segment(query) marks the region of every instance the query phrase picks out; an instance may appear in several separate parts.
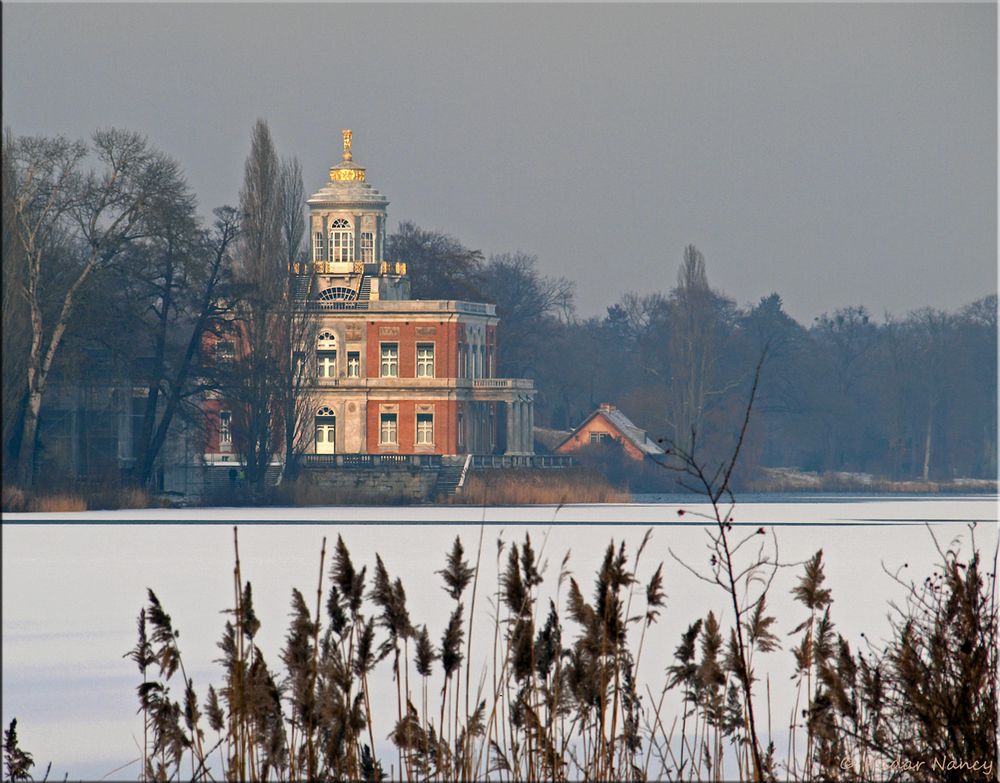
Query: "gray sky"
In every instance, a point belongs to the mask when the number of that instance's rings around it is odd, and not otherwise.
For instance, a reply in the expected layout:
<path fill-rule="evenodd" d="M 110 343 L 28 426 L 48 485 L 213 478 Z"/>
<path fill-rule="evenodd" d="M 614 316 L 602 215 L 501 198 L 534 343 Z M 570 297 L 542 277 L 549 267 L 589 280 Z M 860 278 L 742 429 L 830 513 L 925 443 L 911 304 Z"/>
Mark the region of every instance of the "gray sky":
<path fill-rule="evenodd" d="M 705 253 L 711 283 L 745 304 L 777 290 L 792 315 L 805 323 L 839 306 L 864 303 L 878 316 L 928 305 L 951 309 L 997 289 L 997 10 L 995 4 L 567 5 L 47 5 L 3 4 L 3 121 L 17 133 L 85 135 L 97 127 L 122 126 L 142 131 L 181 162 L 204 209 L 236 201 L 252 123 L 258 116 L 268 120 L 281 154 L 299 156 L 309 192 L 317 190 L 340 155 L 340 128 L 353 129 L 355 160 L 368 168 L 369 181 L 389 196 L 391 220 L 411 219 L 424 228 L 444 230 L 487 253 L 518 249 L 538 255 L 545 272 L 576 280 L 580 314 L 599 314 L 628 290 L 665 290 L 673 285 L 684 245 L 693 242 Z"/>

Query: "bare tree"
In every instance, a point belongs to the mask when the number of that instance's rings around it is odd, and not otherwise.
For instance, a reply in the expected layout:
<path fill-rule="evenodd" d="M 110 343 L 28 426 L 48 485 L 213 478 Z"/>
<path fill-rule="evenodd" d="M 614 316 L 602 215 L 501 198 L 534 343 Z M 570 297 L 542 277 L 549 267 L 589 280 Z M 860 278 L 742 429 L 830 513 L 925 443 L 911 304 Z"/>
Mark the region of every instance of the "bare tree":
<path fill-rule="evenodd" d="M 156 460 L 163 448 L 175 417 L 185 403 L 206 389 L 196 376 L 205 336 L 209 331 L 213 322 L 224 310 L 225 306 L 219 293 L 226 276 L 230 251 L 238 232 L 238 213 L 231 206 L 215 209 L 215 221 L 211 231 L 198 230 L 192 239 L 197 245 L 192 249 L 194 269 L 184 269 L 185 287 L 180 291 L 171 291 L 174 273 L 166 257 L 161 284 L 163 294 L 151 308 L 155 318 L 153 376 L 147 380 L 147 396 L 139 444 L 135 480 L 144 486 L 152 477 Z M 174 332 L 173 349 L 168 356 L 166 334 Z"/>
<path fill-rule="evenodd" d="M 294 158 L 279 162 L 267 124 L 259 119 L 253 130 L 240 197 L 241 231 L 238 247 L 233 326 L 238 345 L 236 361 L 226 371 L 225 394 L 235 403 L 233 414 L 234 445 L 244 465 L 248 483 L 260 493 L 268 467 L 276 454 L 284 453 L 282 478 L 294 473 L 303 442 L 307 406 L 305 346 L 309 344 L 314 325 L 302 307 L 295 303 L 290 283 L 290 265 L 299 260 L 305 232 L 304 195 L 300 164 Z"/>
<path fill-rule="evenodd" d="M 770 763 L 762 752 L 753 695 L 754 674 L 752 664 L 755 649 L 765 652 L 775 647 L 766 628 L 774 621 L 764 614 L 766 595 L 779 566 L 776 536 L 772 533 L 773 551 L 767 552 L 761 543 L 753 554 L 754 541 L 765 534 L 763 527 L 734 542 L 732 516 L 735 504 L 731 482 L 749 427 L 767 351 L 766 346 L 757 363 L 741 426 L 732 453 L 717 465 L 704 461 L 696 455 L 697 433 L 694 429 L 684 443 L 670 442 L 664 467 L 679 474 L 681 485 L 693 492 L 704 496 L 712 506 L 709 514 L 698 514 L 715 527 L 708 530 L 710 557 L 710 573 L 704 574 L 670 551 L 675 560 L 703 581 L 720 587 L 728 596 L 734 617 L 727 653 L 726 667 L 737 681 L 742 699 L 739 709 L 745 729 L 744 751 L 748 745 L 754 781 L 768 779 Z M 745 547 L 752 551 L 749 564 L 737 563 L 737 554 Z"/>
<path fill-rule="evenodd" d="M 737 384 L 718 385 L 716 367 L 722 356 L 722 345 L 733 317 L 733 303 L 709 287 L 703 255 L 693 244 L 685 247 L 683 263 L 678 275 L 678 284 L 670 294 L 669 364 L 671 373 L 669 417 L 673 431 L 673 440 L 687 451 L 693 451 L 692 433 L 702 431 L 705 411 L 711 398 L 722 395 Z"/>
<path fill-rule="evenodd" d="M 281 166 L 281 201 L 282 235 L 285 251 L 285 258 L 289 267 L 298 261 L 303 249 L 303 241 L 306 229 L 305 210 L 305 193 L 301 165 L 296 157 L 283 159 Z"/>
<path fill-rule="evenodd" d="M 307 439 L 307 429 L 310 422 L 311 396 L 308 392 L 307 349 L 315 343 L 315 320 L 309 317 L 303 302 L 295 302 L 291 286 L 290 269 L 301 258 L 305 233 L 305 192 L 299 161 L 295 157 L 283 160 L 281 168 L 282 220 L 282 236 L 287 264 L 284 274 L 285 285 L 281 289 L 281 309 L 284 314 L 285 326 L 282 333 L 285 339 L 281 409 L 284 452 L 281 480 L 294 478 L 297 474 L 299 458 Z"/>
<path fill-rule="evenodd" d="M 468 299 L 478 300 L 482 297 L 479 288 L 484 258 L 481 251 L 467 248 L 457 239 L 441 231 L 427 231 L 408 221 L 399 223 L 397 231 L 389 236 L 387 242 L 387 253 L 390 258 L 407 264 L 413 298 Z"/>
<path fill-rule="evenodd" d="M 565 321 L 572 319 L 574 284 L 566 279 L 547 277 L 538 270 L 538 257 L 519 252 L 491 255 L 481 274 L 481 289 L 486 300 L 496 304 L 500 322 L 498 329 L 498 344 L 502 346 L 497 363 L 501 373 L 508 373 L 522 377 L 536 375 L 542 370 L 539 366 L 540 347 L 546 340 L 552 322 L 561 319 Z"/>
<path fill-rule="evenodd" d="M 244 181 L 240 194 L 241 233 L 237 249 L 235 326 L 238 345 L 236 361 L 231 365 L 225 394 L 234 400 L 233 425 L 234 444 L 243 464 L 249 485 L 259 491 L 272 458 L 279 448 L 281 427 L 276 417 L 282 403 L 282 351 L 286 341 L 281 336 L 282 321 L 280 305 L 287 277 L 283 236 L 281 168 L 267 124 L 259 119 L 252 132 L 250 152 L 245 163 Z"/>
<path fill-rule="evenodd" d="M 16 233 L 13 184 L 15 179 L 12 157 L 7 153 L 13 142 L 8 139 L 3 146 L 2 253 L 3 298 L 2 305 L 2 375 L 3 379 L 2 414 L 2 455 L 4 468 L 16 460 L 21 423 L 27 398 L 27 365 L 31 342 L 30 313 L 25 293 L 27 289 L 25 274 L 27 270 L 23 246 Z"/>
<path fill-rule="evenodd" d="M 91 146 L 61 138 L 5 136 L 5 154 L 10 160 L 14 231 L 24 253 L 25 271 L 22 280 L 31 320 L 31 342 L 27 364 L 27 399 L 20 440 L 18 465 L 22 484 L 32 484 L 39 414 L 51 369 L 77 304 L 77 296 L 91 276 L 107 267 L 123 248 L 146 232 L 151 203 L 183 191 L 184 185 L 176 162 L 151 148 L 141 134 L 112 129 L 94 132 Z M 60 267 L 58 276 L 42 274 L 46 256 L 61 244 L 63 255 L 52 260 Z M 93 153 L 100 170 L 82 171 L 87 152 Z M 56 304 L 50 323 L 44 314 L 43 301 L 51 298 Z M 79 257 L 66 253 L 65 246 L 79 246 Z"/>

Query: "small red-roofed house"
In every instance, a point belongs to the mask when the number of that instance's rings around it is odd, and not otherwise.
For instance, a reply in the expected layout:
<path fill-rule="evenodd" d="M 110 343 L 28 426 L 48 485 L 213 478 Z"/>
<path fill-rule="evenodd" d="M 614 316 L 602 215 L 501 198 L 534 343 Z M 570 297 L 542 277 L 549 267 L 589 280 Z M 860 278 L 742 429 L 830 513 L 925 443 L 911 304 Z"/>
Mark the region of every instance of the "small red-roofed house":
<path fill-rule="evenodd" d="M 590 415 L 553 450 L 557 454 L 569 454 L 589 446 L 615 441 L 619 443 L 625 453 L 634 460 L 641 461 L 649 457 L 663 456 L 664 452 L 660 446 L 648 437 L 646 431 L 638 427 L 621 411 L 611 404 L 604 403 Z"/>

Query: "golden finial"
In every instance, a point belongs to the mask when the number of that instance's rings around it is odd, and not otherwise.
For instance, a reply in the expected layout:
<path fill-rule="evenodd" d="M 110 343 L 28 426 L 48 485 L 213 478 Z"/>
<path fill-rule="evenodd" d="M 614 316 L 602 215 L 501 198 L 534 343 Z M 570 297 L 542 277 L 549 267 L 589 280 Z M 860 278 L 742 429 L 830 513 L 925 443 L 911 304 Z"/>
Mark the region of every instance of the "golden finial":
<path fill-rule="evenodd" d="M 352 153 L 351 149 L 352 145 L 352 133 L 350 129 L 345 129 L 342 131 L 343 139 L 343 161 L 352 161 Z"/>
<path fill-rule="evenodd" d="M 352 162 L 352 131 L 345 128 L 342 132 L 343 138 L 343 157 L 342 161 L 330 169 L 330 180 L 334 182 L 365 182 L 365 169 Z"/>

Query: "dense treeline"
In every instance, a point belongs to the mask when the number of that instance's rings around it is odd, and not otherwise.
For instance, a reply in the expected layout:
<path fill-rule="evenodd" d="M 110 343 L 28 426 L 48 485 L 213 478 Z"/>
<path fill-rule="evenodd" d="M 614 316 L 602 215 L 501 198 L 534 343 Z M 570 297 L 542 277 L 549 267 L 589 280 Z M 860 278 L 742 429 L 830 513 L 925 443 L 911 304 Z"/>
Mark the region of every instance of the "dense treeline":
<path fill-rule="evenodd" d="M 301 428 L 299 377 L 285 360 L 305 329 L 286 318 L 288 287 L 268 283 L 303 251 L 305 195 L 297 161 L 278 159 L 265 123 L 257 123 L 238 208 L 220 207 L 206 224 L 178 164 L 134 132 L 98 131 L 89 142 L 6 134 L 3 144 L 3 479 L 29 485 L 32 481 L 120 468 L 121 411 L 129 418 L 129 480 L 145 487 L 163 461 L 190 461 L 197 453 L 203 396 L 216 391 L 245 402 L 233 425 L 234 447 L 247 464 L 266 465 L 274 455 L 291 465 L 295 456 L 287 447 Z M 695 247 L 684 249 L 674 284 L 671 271 L 647 292 L 625 295 L 598 319 L 575 316 L 573 282 L 544 276 L 535 257 L 517 251 L 485 257 L 453 237 L 403 222 L 388 240 L 388 257 L 409 263 L 414 297 L 495 301 L 500 317 L 499 375 L 534 378 L 538 390 L 536 424 L 562 430 L 575 426 L 601 402 L 614 402 L 653 436 L 696 449 L 705 459 L 730 452 L 757 360 L 767 352 L 760 394 L 744 455 L 745 472 L 760 466 L 786 466 L 813 471 L 863 471 L 893 478 L 995 477 L 996 471 L 997 300 L 995 293 L 950 314 L 929 308 L 877 322 L 863 307 L 847 306 L 803 326 L 787 316 L 777 293 L 744 307 L 709 284 L 705 260 Z M 234 356 L 222 373 L 202 349 L 226 322 L 254 343 L 277 349 Z"/>
<path fill-rule="evenodd" d="M 995 477 L 997 468 L 997 297 L 993 293 L 952 313 L 925 307 L 900 318 L 875 319 L 864 307 L 848 305 L 802 326 L 786 313 L 777 292 L 745 307 L 709 284 L 705 260 L 695 247 L 685 248 L 674 285 L 666 274 L 659 290 L 626 294 L 600 318 L 574 318 L 572 283 L 543 276 L 534 257 L 518 253 L 484 257 L 451 237 L 403 222 L 389 243 L 392 254 L 415 269 L 414 294 L 425 297 L 474 297 L 496 302 L 501 316 L 498 369 L 501 375 L 534 378 L 538 389 L 536 424 L 563 430 L 575 426 L 602 402 L 613 402 L 653 435 L 688 446 L 694 430 L 701 454 L 728 454 L 758 358 L 767 354 L 744 470 L 759 466 L 787 466 L 804 470 L 865 472 L 891 478 Z"/>

